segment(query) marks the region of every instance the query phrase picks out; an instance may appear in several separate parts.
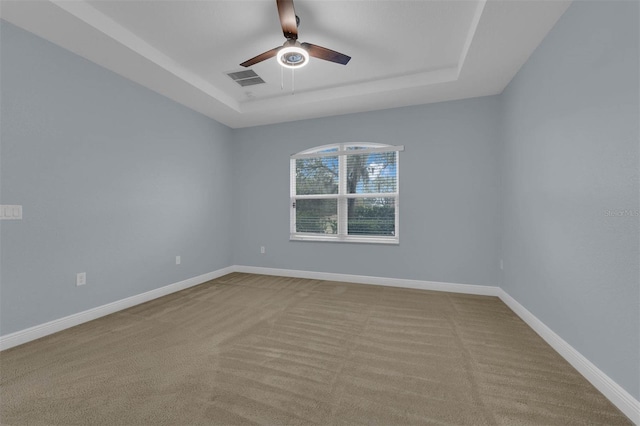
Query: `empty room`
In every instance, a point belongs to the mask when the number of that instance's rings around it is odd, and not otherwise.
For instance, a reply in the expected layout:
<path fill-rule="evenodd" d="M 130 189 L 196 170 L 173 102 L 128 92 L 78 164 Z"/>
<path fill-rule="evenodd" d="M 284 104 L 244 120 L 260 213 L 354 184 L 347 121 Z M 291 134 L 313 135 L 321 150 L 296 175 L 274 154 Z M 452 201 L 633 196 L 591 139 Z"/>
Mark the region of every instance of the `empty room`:
<path fill-rule="evenodd" d="M 636 0 L 0 0 L 0 425 L 640 425 L 640 2 Z"/>

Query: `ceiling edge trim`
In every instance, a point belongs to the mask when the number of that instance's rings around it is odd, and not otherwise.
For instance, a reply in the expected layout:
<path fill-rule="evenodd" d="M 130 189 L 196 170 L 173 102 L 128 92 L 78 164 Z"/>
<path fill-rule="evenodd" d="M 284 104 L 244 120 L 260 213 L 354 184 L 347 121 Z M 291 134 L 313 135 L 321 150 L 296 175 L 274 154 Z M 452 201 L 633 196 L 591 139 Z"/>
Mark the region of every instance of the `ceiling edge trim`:
<path fill-rule="evenodd" d="M 458 66 L 453 66 L 434 70 L 379 80 L 369 81 L 343 86 L 336 86 L 329 88 L 304 92 L 296 92 L 294 96 L 286 96 L 288 106 L 308 104 L 323 101 L 362 96 L 396 90 L 420 87 L 450 82 L 458 80 Z M 259 111 L 269 106 L 274 107 L 283 100 L 284 96 L 279 95 L 271 97 L 244 101 L 240 103 L 240 112 L 245 113 Z"/>
<path fill-rule="evenodd" d="M 475 36 L 476 32 L 484 10 L 487 0 L 478 0 L 478 3 L 476 7 L 476 10 L 472 19 L 462 51 L 458 61 L 458 67 L 457 72 L 459 77 L 461 72 L 471 45 Z"/>

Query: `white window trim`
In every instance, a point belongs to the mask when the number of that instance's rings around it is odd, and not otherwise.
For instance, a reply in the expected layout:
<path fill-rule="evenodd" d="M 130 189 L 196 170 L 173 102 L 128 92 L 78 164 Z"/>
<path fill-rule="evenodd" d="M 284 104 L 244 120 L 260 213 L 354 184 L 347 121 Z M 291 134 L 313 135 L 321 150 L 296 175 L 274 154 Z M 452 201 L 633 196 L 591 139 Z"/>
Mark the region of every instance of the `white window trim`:
<path fill-rule="evenodd" d="M 373 147 L 365 149 L 353 150 L 346 150 L 343 148 L 350 146 L 362 146 L 373 145 L 369 143 L 364 144 L 347 143 L 349 144 L 340 144 L 340 146 L 334 145 L 327 145 L 313 149 L 313 151 L 321 151 L 327 149 L 338 147 L 338 151 L 326 152 L 309 152 L 309 150 L 296 154 L 291 155 L 290 159 L 316 158 L 330 156 L 347 155 L 356 153 L 359 154 L 378 153 L 391 152 L 397 152 L 404 151 L 404 145 L 396 146 L 387 146 Z"/>
<path fill-rule="evenodd" d="M 358 142 L 333 144 L 316 147 L 290 156 L 290 241 L 307 241 L 386 244 L 399 244 L 399 189 L 400 185 L 399 154 L 396 158 L 396 192 L 388 193 L 346 194 L 347 155 L 375 153 L 382 152 L 399 152 L 404 151 L 404 146 L 395 146 L 372 143 Z M 296 233 L 296 219 L 295 200 L 300 199 L 337 199 L 338 207 L 337 213 L 339 218 L 344 218 L 347 214 L 347 199 L 352 198 L 393 198 L 395 202 L 395 236 L 351 236 L 347 234 L 347 220 L 338 220 L 338 233 L 334 235 L 330 234 Z M 296 195 L 296 160 L 304 158 L 317 158 L 327 156 L 338 156 L 339 166 L 339 194 L 332 194 Z M 364 149 L 350 150 L 346 149 L 353 146 L 368 147 Z M 326 152 L 317 152 L 334 148 L 338 151 Z"/>

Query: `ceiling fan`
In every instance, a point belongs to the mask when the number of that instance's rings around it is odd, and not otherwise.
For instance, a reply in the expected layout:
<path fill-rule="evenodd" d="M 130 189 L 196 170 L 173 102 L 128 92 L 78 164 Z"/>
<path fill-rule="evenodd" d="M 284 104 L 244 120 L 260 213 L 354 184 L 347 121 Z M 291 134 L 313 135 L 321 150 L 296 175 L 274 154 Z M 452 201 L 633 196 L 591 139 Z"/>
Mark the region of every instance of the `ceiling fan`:
<path fill-rule="evenodd" d="M 299 18 L 295 13 L 293 0 L 276 0 L 278 11 L 283 33 L 286 39 L 283 45 L 260 54 L 240 64 L 241 66 L 248 67 L 268 59 L 277 55 L 279 63 L 283 66 L 289 68 L 296 68 L 301 67 L 307 64 L 310 56 L 321 59 L 344 65 L 348 63 L 351 57 L 330 49 L 309 43 L 302 43 L 298 42 L 298 32 L 297 28 L 300 22 Z"/>

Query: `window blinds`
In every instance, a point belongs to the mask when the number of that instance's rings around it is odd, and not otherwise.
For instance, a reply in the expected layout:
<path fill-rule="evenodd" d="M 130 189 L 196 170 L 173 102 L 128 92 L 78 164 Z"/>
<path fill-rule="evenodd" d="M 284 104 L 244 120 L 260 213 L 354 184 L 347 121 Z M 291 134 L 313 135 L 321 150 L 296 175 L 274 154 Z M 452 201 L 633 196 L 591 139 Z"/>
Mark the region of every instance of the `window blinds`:
<path fill-rule="evenodd" d="M 328 147 L 321 147 L 313 151 L 307 151 L 291 156 L 291 239 L 325 239 L 351 241 L 384 242 L 398 242 L 398 152 L 404 150 L 404 146 L 384 146 L 368 144 L 343 144 L 338 146 Z"/>

